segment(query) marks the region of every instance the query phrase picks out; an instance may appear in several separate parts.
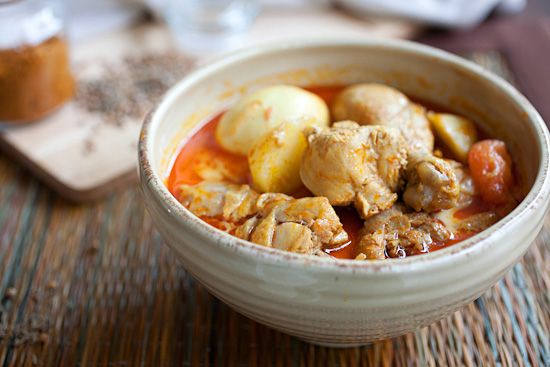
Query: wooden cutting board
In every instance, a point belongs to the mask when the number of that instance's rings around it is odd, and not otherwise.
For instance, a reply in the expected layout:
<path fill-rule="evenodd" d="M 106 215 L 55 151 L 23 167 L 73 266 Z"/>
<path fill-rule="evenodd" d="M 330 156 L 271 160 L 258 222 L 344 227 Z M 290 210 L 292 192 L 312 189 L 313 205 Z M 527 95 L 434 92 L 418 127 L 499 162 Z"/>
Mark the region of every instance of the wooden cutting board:
<path fill-rule="evenodd" d="M 173 48 L 170 39 L 162 27 L 146 26 L 107 35 L 74 47 L 72 53 L 74 74 L 77 81 L 77 97 L 43 120 L 29 125 L 7 129 L 0 136 L 0 147 L 7 153 L 20 162 L 52 188 L 68 198 L 77 201 L 91 200 L 99 198 L 113 189 L 129 183 L 136 178 L 136 147 L 140 126 L 145 112 L 136 116 L 113 115 L 100 111 L 100 105 L 88 107 L 86 102 L 79 96 L 84 89 L 88 95 L 95 90 L 105 94 L 111 86 L 114 95 L 103 95 L 106 101 L 117 98 L 129 91 L 118 91 L 118 82 L 112 79 L 118 74 L 122 80 L 132 75 L 124 75 L 127 59 L 135 60 L 152 55 L 163 55 Z M 184 58 L 183 68 L 186 72 L 191 66 L 191 61 Z M 106 83 L 105 87 L 98 83 Z M 128 86 L 126 81 L 122 85 Z"/>
<path fill-rule="evenodd" d="M 123 111 L 108 112 L 109 106 L 92 105 L 78 97 L 44 120 L 30 125 L 5 129 L 0 135 L 0 148 L 27 168 L 49 186 L 67 198 L 76 201 L 95 200 L 114 190 L 130 183 L 137 178 L 137 158 L 136 147 L 142 120 L 146 110 L 135 113 L 135 109 L 129 109 L 130 114 L 125 115 Z M 94 89 L 86 93 L 93 96 L 95 87 L 99 86 L 103 93 L 112 93 L 113 99 L 124 98 L 132 84 L 131 78 L 143 78 L 138 70 L 128 74 L 126 62 L 143 58 L 150 58 L 154 64 L 155 57 L 171 56 L 176 47 L 167 29 L 161 25 L 145 24 L 114 33 L 110 33 L 72 46 L 73 67 L 79 90 Z M 296 38 L 339 36 L 356 37 L 381 36 L 406 38 L 414 35 L 419 28 L 406 23 L 384 21 L 380 22 L 365 22 L 332 10 L 322 9 L 292 9 L 291 13 L 278 9 L 265 9 L 242 44 L 248 46 L 272 41 Z M 180 77 L 191 69 L 193 65 L 202 62 L 180 54 L 175 62 L 179 62 L 176 71 Z M 115 82 L 112 87 L 101 85 L 118 75 L 123 82 L 125 90 L 120 92 Z M 148 103 L 137 103 L 141 108 Z"/>

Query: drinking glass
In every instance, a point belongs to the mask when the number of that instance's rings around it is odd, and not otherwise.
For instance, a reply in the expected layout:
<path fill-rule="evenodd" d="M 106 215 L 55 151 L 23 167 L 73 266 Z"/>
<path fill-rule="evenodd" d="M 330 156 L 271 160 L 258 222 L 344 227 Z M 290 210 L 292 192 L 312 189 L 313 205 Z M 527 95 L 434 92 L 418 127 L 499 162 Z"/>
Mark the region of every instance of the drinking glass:
<path fill-rule="evenodd" d="M 238 45 L 258 14 L 260 6 L 257 0 L 168 0 L 166 11 L 166 18 L 178 42 L 184 50 L 193 53 L 214 53 L 232 48 Z"/>

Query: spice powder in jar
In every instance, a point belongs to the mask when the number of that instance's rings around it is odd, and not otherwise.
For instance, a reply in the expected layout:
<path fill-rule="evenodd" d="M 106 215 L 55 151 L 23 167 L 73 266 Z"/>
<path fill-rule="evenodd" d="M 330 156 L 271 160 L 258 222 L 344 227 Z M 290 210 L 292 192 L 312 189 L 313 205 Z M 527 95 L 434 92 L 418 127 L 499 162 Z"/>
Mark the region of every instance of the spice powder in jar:
<path fill-rule="evenodd" d="M 75 87 L 73 78 L 70 71 L 68 48 L 64 35 L 64 24 L 62 4 L 57 1 L 15 0 L 0 0 L 0 123 L 21 123 L 37 120 L 45 116 L 60 106 L 73 96 Z"/>

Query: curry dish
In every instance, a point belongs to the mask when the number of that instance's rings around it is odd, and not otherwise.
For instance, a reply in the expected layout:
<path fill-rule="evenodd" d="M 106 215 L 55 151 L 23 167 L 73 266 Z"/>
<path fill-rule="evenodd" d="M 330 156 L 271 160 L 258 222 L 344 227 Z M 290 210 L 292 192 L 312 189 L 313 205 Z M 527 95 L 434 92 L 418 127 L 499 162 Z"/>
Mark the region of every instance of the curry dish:
<path fill-rule="evenodd" d="M 489 227 L 512 210 L 520 199 L 510 154 L 504 142 L 491 138 L 469 119 L 408 97 L 390 86 L 370 83 L 347 86 L 330 86 L 303 88 L 285 85 L 266 87 L 242 98 L 228 110 L 209 121 L 186 142 L 176 158 L 168 180 L 168 188 L 182 204 L 204 221 L 237 237 L 265 246 L 304 254 L 361 260 L 401 258 L 437 250 L 461 241 Z"/>

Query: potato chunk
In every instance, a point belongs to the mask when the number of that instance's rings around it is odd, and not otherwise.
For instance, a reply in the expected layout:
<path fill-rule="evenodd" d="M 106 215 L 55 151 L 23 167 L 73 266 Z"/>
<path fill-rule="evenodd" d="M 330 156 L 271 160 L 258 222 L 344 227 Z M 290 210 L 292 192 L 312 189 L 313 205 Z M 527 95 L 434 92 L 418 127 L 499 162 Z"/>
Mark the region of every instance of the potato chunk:
<path fill-rule="evenodd" d="M 429 113 L 428 117 L 431 122 L 436 134 L 440 139 L 463 164 L 467 161 L 468 153 L 471 147 L 477 140 L 477 133 L 476 128 L 473 122 L 463 117 L 452 114 L 440 113 Z"/>
<path fill-rule="evenodd" d="M 265 135 L 253 146 L 248 155 L 249 165 L 254 187 L 261 192 L 291 193 L 300 187 L 302 184 L 300 177 L 300 164 L 303 154 L 307 147 L 307 142 L 305 137 L 300 128 L 293 123 L 285 122 L 272 130 Z"/>
<path fill-rule="evenodd" d="M 231 152 L 238 154 L 246 155 L 255 143 L 269 131 L 284 122 L 290 122 L 301 128 L 312 126 L 324 127 L 329 125 L 329 113 L 327 105 L 319 96 L 298 87 L 287 85 L 279 85 L 264 88 L 242 98 L 229 110 L 223 116 L 216 130 L 216 139 L 222 147 Z"/>

